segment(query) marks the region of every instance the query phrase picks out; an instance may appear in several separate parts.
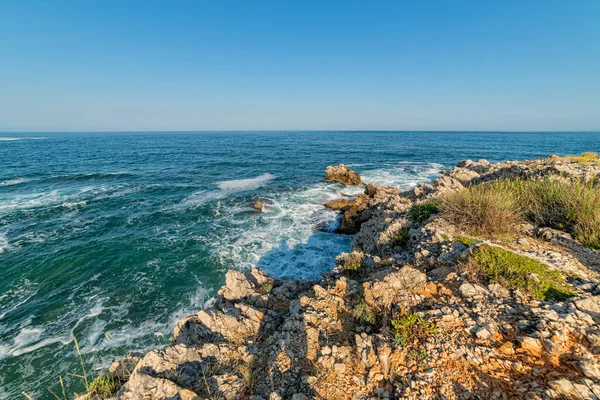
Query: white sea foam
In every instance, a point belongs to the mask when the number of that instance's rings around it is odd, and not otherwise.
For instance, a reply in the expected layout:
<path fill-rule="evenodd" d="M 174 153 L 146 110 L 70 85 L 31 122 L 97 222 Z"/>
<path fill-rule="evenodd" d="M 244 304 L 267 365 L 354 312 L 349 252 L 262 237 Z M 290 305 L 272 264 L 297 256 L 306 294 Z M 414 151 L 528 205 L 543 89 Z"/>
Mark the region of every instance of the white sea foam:
<path fill-rule="evenodd" d="M 11 186 L 16 185 L 29 181 L 29 179 L 23 178 L 16 178 L 14 179 L 10 179 L 0 182 L 0 186 Z"/>
<path fill-rule="evenodd" d="M 250 218 L 250 227 L 246 221 L 239 221 L 239 215 L 247 206 L 243 204 L 215 209 L 229 224 L 219 236 L 208 239 L 220 244 L 212 248 L 214 255 L 224 267 L 249 268 L 257 265 L 273 276 L 309 279 L 318 279 L 321 273 L 328 271 L 334 266 L 335 256 L 349 248 L 351 237 L 340 235 L 333 235 L 313 230 L 316 224 L 334 226 L 337 213 L 323 208 L 322 204 L 328 201 L 339 197 L 341 192 L 352 195 L 362 193 L 363 188 L 359 186 L 354 187 L 325 182 L 321 182 L 296 192 L 275 194 L 269 198 L 261 199 L 265 205 L 264 212 Z M 394 186 L 406 189 L 419 183 L 427 182 L 439 175 L 439 170 L 444 166 L 430 163 L 406 163 L 393 164 L 387 167 L 361 171 L 364 181 Z"/>
<path fill-rule="evenodd" d="M 213 191 L 209 190 L 201 190 L 193 193 L 182 201 L 175 209 L 179 209 L 193 207 L 198 207 L 211 201 L 224 199 L 232 194 L 246 191 L 255 190 L 265 185 L 276 177 L 268 172 L 255 178 L 239 180 L 233 180 L 216 182 L 218 189 Z"/>
<path fill-rule="evenodd" d="M 22 140 L 22 138 L 8 137 L 0 137 L 0 141 L 15 141 Z"/>
<path fill-rule="evenodd" d="M 6 236 L 4 233 L 0 232 L 0 254 L 6 251 L 10 248 L 7 237 Z"/>

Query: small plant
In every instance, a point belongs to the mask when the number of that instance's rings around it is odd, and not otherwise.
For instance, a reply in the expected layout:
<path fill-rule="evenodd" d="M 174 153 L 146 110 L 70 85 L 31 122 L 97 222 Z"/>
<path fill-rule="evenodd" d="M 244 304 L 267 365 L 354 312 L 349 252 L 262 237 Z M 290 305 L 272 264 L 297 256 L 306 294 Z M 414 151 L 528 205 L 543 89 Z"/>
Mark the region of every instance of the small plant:
<path fill-rule="evenodd" d="M 404 347 L 408 345 L 409 343 L 409 333 L 405 331 L 401 331 L 403 332 L 395 332 L 394 335 L 394 344 L 399 347 Z"/>
<path fill-rule="evenodd" d="M 95 395 L 103 399 L 105 399 L 113 397 L 121 386 L 122 383 L 115 378 L 111 375 L 99 375 L 90 383 L 88 389 L 87 393 L 89 398 L 94 398 Z"/>
<path fill-rule="evenodd" d="M 453 242 L 460 243 L 468 247 L 474 243 L 478 242 L 480 240 L 466 236 L 458 236 L 453 238 Z"/>
<path fill-rule="evenodd" d="M 273 287 L 273 284 L 274 283 L 266 281 L 268 282 L 264 282 L 260 287 L 260 292 L 264 294 L 268 294 L 272 291 Z"/>
<path fill-rule="evenodd" d="M 422 350 L 411 350 L 409 353 L 410 356 L 416 359 L 421 361 L 425 361 L 429 360 L 430 357 L 428 353 Z"/>
<path fill-rule="evenodd" d="M 467 270 L 480 276 L 491 283 L 497 283 L 509 289 L 517 289 L 530 294 L 536 299 L 545 300 L 564 300 L 573 296 L 572 286 L 567 283 L 561 273 L 538 261 L 495 246 L 481 245 L 468 259 L 466 265 Z"/>
<path fill-rule="evenodd" d="M 441 234 L 442 239 L 447 240 L 451 239 L 450 238 L 448 234 L 444 233 Z"/>
<path fill-rule="evenodd" d="M 360 270 L 360 269 L 362 266 L 362 264 L 360 263 L 344 263 L 343 265 L 343 269 L 346 271 L 354 272 Z"/>
<path fill-rule="evenodd" d="M 408 213 L 408 218 L 418 223 L 422 223 L 429 219 L 431 215 L 435 214 L 439 212 L 439 205 L 437 201 L 430 201 L 432 200 L 421 203 L 414 204 L 409 210 Z"/>
<path fill-rule="evenodd" d="M 392 239 L 393 243 L 395 246 L 405 248 L 409 242 L 410 238 L 409 228 L 404 228 L 397 231 L 397 232 L 392 235 Z"/>
<path fill-rule="evenodd" d="M 405 346 L 416 341 L 420 341 L 434 334 L 437 334 L 439 330 L 435 324 L 420 317 L 415 313 L 406 314 L 397 319 L 392 320 L 391 323 L 395 331 L 394 338 L 394 342 L 398 345 Z"/>
<path fill-rule="evenodd" d="M 375 324 L 376 318 L 375 314 L 371 311 L 363 298 L 361 298 L 357 305 L 353 308 L 352 313 L 353 317 L 357 319 L 362 323 L 366 324 L 371 325 Z"/>

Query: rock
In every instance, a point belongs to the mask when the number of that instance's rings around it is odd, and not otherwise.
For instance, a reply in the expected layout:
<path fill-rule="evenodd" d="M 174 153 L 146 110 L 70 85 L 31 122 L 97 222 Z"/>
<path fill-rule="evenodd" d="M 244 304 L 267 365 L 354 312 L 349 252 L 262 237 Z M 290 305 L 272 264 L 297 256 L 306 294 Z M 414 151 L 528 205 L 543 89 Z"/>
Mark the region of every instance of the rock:
<path fill-rule="evenodd" d="M 335 199 L 328 202 L 324 204 L 324 207 L 334 210 L 341 210 L 343 211 L 348 209 L 360 205 L 365 201 L 360 197 L 352 200 L 348 199 Z"/>
<path fill-rule="evenodd" d="M 600 369 L 599 364 L 590 359 L 584 359 L 575 363 L 576 366 L 581 373 L 588 378 L 593 379 L 600 380 Z"/>
<path fill-rule="evenodd" d="M 263 208 L 264 206 L 263 202 L 259 201 L 253 204 L 252 203 L 252 208 L 258 212 L 263 212 Z"/>
<path fill-rule="evenodd" d="M 542 353 L 542 346 L 541 342 L 537 339 L 530 337 L 524 337 L 521 341 L 521 348 L 530 354 L 536 357 L 541 357 Z"/>
<path fill-rule="evenodd" d="M 374 309 L 385 308 L 389 307 L 393 302 L 397 302 L 400 298 L 408 296 L 409 292 L 425 286 L 426 282 L 426 275 L 423 273 L 411 267 L 406 266 L 395 272 L 385 274 L 382 280 L 373 279 L 373 282 L 365 282 L 363 285 L 365 300 L 368 306 Z"/>
<path fill-rule="evenodd" d="M 474 284 L 468 283 L 464 283 L 458 288 L 462 296 L 468 299 L 475 299 L 483 297 L 483 294 L 487 292 L 486 289 L 481 286 Z"/>
<path fill-rule="evenodd" d="M 481 339 L 486 340 L 490 339 L 492 335 L 491 334 L 486 328 L 481 327 L 480 326 L 476 332 L 476 334 L 477 338 Z"/>
<path fill-rule="evenodd" d="M 308 400 L 309 398 L 305 395 L 301 393 L 297 393 L 292 396 L 292 400 Z"/>
<path fill-rule="evenodd" d="M 326 168 L 325 175 L 325 180 L 336 181 L 348 185 L 363 185 L 360 175 L 356 172 L 350 169 L 343 164 L 338 165 L 340 166 L 329 166 Z"/>
<path fill-rule="evenodd" d="M 592 317 L 596 324 L 600 324 L 600 295 L 595 295 L 597 296 L 593 296 L 583 299 L 574 301 L 575 305 L 579 310 L 588 314 Z"/>

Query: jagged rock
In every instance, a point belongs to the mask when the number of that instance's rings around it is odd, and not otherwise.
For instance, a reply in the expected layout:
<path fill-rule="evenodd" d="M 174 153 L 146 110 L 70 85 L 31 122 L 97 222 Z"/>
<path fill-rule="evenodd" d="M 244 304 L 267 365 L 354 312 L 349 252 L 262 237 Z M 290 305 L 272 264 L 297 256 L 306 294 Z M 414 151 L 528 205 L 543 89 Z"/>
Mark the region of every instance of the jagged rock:
<path fill-rule="evenodd" d="M 348 185 L 363 185 L 362 180 L 360 176 L 357 172 L 350 169 L 346 166 L 343 163 L 338 166 L 327 166 L 325 173 L 325 180 L 336 181 Z"/>
<path fill-rule="evenodd" d="M 259 201 L 253 204 L 252 203 L 252 207 L 255 211 L 259 212 L 263 212 L 263 208 L 264 206 L 263 202 Z"/>
<path fill-rule="evenodd" d="M 193 316 L 185 318 L 176 325 L 174 332 L 173 339 L 173 343 L 180 344 L 194 345 L 208 340 L 218 342 L 225 339 L 235 343 L 243 341 L 247 338 L 255 336 L 258 332 L 265 319 L 265 314 L 260 310 L 244 304 L 225 304 L 218 308 L 210 308 L 202 310 Z"/>

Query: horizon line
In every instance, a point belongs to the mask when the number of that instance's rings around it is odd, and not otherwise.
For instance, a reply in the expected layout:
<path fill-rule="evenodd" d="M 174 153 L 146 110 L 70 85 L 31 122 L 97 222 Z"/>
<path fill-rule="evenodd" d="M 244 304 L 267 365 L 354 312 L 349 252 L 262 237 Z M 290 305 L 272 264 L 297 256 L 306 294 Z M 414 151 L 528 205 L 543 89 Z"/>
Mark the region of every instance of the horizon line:
<path fill-rule="evenodd" d="M 517 130 L 458 130 L 454 129 L 450 130 L 408 129 L 245 129 L 223 130 L 219 129 L 213 130 L 209 129 L 195 130 L 164 130 L 159 130 L 22 130 L 0 131 L 0 134 L 44 133 L 239 133 L 246 132 L 250 133 L 255 132 L 332 132 L 397 132 L 432 133 L 600 133 L 600 129 L 594 130 Z"/>

